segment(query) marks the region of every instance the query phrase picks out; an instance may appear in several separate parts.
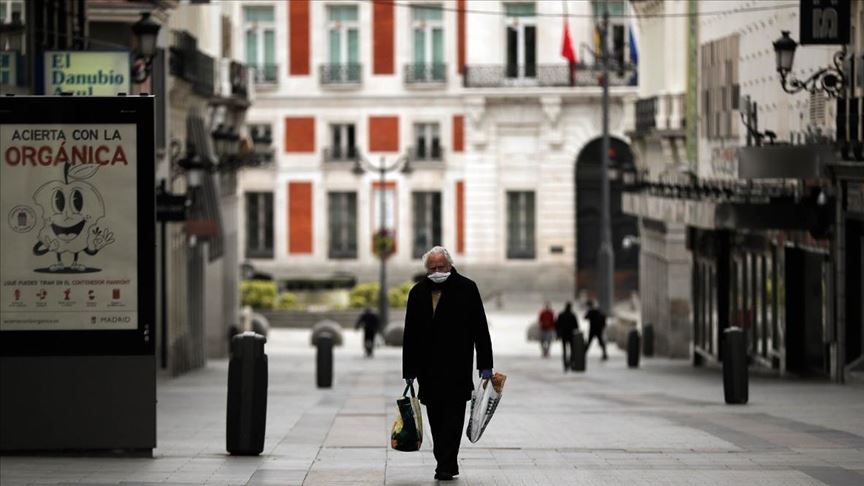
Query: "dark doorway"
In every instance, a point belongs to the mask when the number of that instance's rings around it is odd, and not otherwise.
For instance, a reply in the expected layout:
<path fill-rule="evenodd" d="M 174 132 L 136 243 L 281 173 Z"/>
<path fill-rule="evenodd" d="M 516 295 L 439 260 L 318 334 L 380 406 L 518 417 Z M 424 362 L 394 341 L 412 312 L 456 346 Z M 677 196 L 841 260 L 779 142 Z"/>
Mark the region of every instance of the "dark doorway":
<path fill-rule="evenodd" d="M 598 254 L 601 238 L 601 192 L 602 138 L 597 138 L 588 143 L 579 154 L 576 161 L 575 175 L 576 181 L 576 229 L 577 247 L 576 260 L 576 294 L 585 289 L 592 298 L 598 297 Z M 610 138 L 610 214 L 612 226 L 612 241 L 615 258 L 615 300 L 628 298 L 631 292 L 638 289 L 638 248 L 622 249 L 622 241 L 625 236 L 630 235 L 638 236 L 638 226 L 636 218 L 623 213 L 621 199 L 623 187 L 622 174 L 634 172 L 633 156 L 628 144 L 616 138 Z"/>
<path fill-rule="evenodd" d="M 864 326 L 864 285 L 862 285 L 862 275 L 864 275 L 864 222 L 847 219 L 846 232 L 846 285 L 845 366 L 864 359 L 864 338 L 862 338 L 862 326 Z"/>
<path fill-rule="evenodd" d="M 785 256 L 786 280 L 786 367 L 789 372 L 804 376 L 827 376 L 829 372 L 827 358 L 827 346 L 824 341 L 824 325 L 826 317 L 827 281 L 826 266 L 828 262 L 824 255 L 795 248 L 787 248 Z"/>

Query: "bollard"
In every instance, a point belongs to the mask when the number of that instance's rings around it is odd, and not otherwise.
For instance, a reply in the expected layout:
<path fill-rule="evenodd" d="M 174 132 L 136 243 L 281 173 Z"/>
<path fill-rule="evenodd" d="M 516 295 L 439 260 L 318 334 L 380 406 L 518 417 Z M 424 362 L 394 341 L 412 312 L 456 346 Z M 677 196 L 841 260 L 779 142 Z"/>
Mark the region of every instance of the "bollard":
<path fill-rule="evenodd" d="M 746 341 L 746 335 L 740 327 L 732 327 L 724 330 L 723 375 L 724 396 L 726 404 L 746 404 L 748 400 L 748 375 Z"/>
<path fill-rule="evenodd" d="M 586 361 L 585 356 L 586 352 L 583 333 L 578 330 L 574 332 L 571 343 L 571 370 L 579 372 L 585 372 L 586 368 Z"/>
<path fill-rule="evenodd" d="M 629 368 L 638 368 L 639 364 L 640 346 L 640 338 L 638 330 L 633 329 L 628 333 L 627 346 L 627 363 Z"/>
<path fill-rule="evenodd" d="M 253 332 L 244 332 L 233 337 L 231 341 L 231 355 L 229 363 L 226 429 L 226 450 L 233 455 L 258 455 L 263 451 L 266 421 L 267 392 L 268 382 L 268 366 L 267 357 L 264 351 L 265 337 Z"/>
<path fill-rule="evenodd" d="M 653 325 L 649 323 L 643 326 L 643 332 L 642 337 L 643 341 L 642 346 L 642 354 L 646 357 L 653 357 L 654 353 L 654 332 Z"/>
<path fill-rule="evenodd" d="M 318 388 L 331 388 L 333 379 L 333 345 L 334 343 L 333 336 L 328 333 L 321 333 L 316 340 L 316 380 Z"/>

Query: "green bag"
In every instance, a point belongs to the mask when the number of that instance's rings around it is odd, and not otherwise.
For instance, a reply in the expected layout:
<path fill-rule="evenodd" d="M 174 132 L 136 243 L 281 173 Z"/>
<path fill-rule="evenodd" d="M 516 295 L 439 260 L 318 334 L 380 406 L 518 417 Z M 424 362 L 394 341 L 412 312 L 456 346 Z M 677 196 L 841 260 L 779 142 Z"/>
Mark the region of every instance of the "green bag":
<path fill-rule="evenodd" d="M 423 434 L 422 414 L 419 401 L 415 395 L 413 384 L 406 386 L 401 398 L 396 400 L 397 406 L 396 418 L 393 425 L 391 433 L 391 447 L 396 450 L 408 452 L 419 450 L 422 444 Z M 407 395 L 410 389 L 410 397 Z"/>

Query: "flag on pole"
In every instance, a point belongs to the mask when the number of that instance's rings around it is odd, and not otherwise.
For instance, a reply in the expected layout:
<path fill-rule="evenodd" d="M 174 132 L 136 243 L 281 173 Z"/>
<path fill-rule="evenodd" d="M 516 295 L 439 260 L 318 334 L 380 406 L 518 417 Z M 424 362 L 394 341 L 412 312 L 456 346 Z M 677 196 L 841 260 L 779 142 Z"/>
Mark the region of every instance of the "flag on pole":
<path fill-rule="evenodd" d="M 633 32 L 633 27 L 632 24 L 628 30 L 629 56 L 629 60 L 634 73 L 630 80 L 629 85 L 634 86 L 638 85 L 638 59 L 639 59 L 637 46 L 635 38 Z"/>
<path fill-rule="evenodd" d="M 564 3 L 564 23 L 561 56 L 569 61 L 569 79 L 571 87 L 575 85 L 575 70 L 577 63 L 577 59 L 576 54 L 573 48 L 572 41 L 569 30 L 569 25 L 567 11 L 566 0 Z"/>

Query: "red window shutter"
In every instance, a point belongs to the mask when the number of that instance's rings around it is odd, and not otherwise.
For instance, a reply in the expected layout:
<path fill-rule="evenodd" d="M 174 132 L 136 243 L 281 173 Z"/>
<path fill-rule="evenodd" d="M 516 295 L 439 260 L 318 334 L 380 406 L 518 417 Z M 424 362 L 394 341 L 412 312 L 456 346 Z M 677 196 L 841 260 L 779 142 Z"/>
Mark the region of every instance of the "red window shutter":
<path fill-rule="evenodd" d="M 289 25 L 290 39 L 289 62 L 289 75 L 310 75 L 310 37 L 309 26 L 310 22 L 309 5 L 309 0 L 290 0 L 289 5 Z"/>
<path fill-rule="evenodd" d="M 369 139 L 368 144 L 370 152 L 399 152 L 399 116 L 369 116 Z"/>
<path fill-rule="evenodd" d="M 315 121 L 314 117 L 285 117 L 285 138 L 284 151 L 290 153 L 315 153 Z"/>
<path fill-rule="evenodd" d="M 452 144 L 454 152 L 464 152 L 464 115 L 453 115 L 453 139 Z"/>
<path fill-rule="evenodd" d="M 288 187 L 288 220 L 289 233 L 288 238 L 289 242 L 288 253 L 293 254 L 311 254 L 313 250 L 313 229 L 312 182 L 289 182 Z"/>
<path fill-rule="evenodd" d="M 394 4 L 392 0 L 376 0 L 373 5 L 373 74 L 394 74 L 394 37 L 395 31 L 394 8 Z"/>
<path fill-rule="evenodd" d="M 464 204 L 464 181 L 457 181 L 456 184 L 456 251 L 459 255 L 464 253 L 464 215 L 465 211 Z"/>

